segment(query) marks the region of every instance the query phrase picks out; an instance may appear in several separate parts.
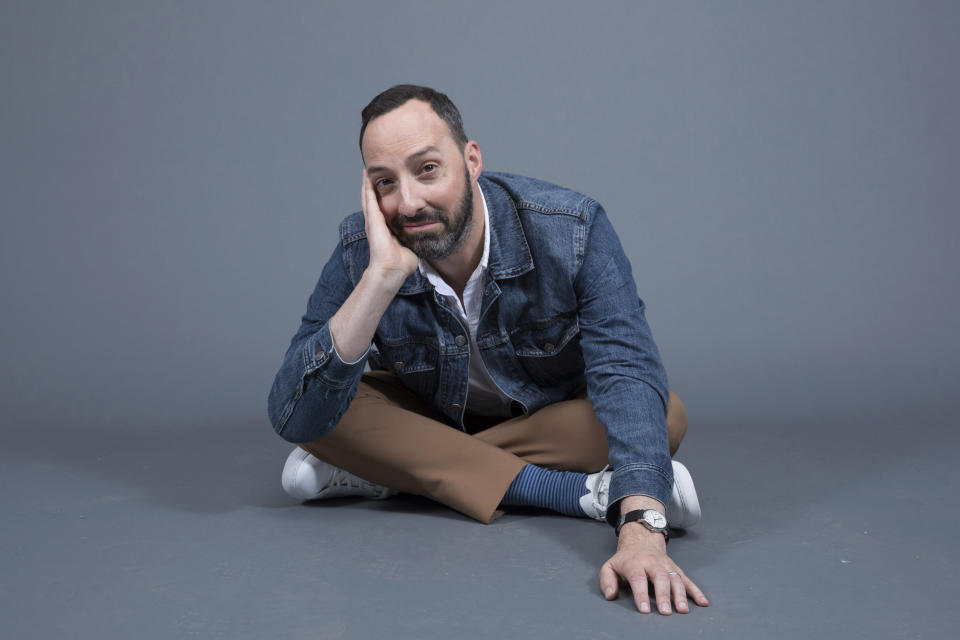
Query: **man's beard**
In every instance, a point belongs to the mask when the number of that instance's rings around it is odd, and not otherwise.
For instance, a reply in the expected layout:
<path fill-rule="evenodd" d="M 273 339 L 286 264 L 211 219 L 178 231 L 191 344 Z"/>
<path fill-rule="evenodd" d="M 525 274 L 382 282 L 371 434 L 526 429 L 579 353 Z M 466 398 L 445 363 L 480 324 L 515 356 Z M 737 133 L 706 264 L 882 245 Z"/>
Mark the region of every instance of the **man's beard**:
<path fill-rule="evenodd" d="M 469 232 L 473 215 L 473 193 L 469 173 L 465 169 L 465 184 L 464 191 L 457 214 L 453 216 L 455 226 L 451 226 L 451 216 L 443 210 L 427 208 L 410 217 L 395 215 L 390 224 L 392 230 L 402 244 L 414 252 L 420 259 L 437 260 L 448 257 L 462 245 Z M 440 222 L 443 228 L 434 232 L 421 232 L 410 234 L 402 227 L 406 225 L 425 224 L 432 222 Z"/>

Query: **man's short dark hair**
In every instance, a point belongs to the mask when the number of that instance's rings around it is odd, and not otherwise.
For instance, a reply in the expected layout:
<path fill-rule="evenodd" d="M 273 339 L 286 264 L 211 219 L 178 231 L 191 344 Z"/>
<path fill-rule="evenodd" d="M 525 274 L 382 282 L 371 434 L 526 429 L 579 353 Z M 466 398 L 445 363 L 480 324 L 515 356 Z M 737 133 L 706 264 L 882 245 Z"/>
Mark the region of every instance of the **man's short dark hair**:
<path fill-rule="evenodd" d="M 433 110 L 447 125 L 453 137 L 461 150 L 469 140 L 464 131 L 460 112 L 451 100 L 444 94 L 428 87 L 408 84 L 401 84 L 392 87 L 376 96 L 362 111 L 362 123 L 360 132 L 359 141 L 362 151 L 362 142 L 365 130 L 370 121 L 378 117 L 386 114 L 403 105 L 411 99 L 416 99 L 430 104 Z"/>

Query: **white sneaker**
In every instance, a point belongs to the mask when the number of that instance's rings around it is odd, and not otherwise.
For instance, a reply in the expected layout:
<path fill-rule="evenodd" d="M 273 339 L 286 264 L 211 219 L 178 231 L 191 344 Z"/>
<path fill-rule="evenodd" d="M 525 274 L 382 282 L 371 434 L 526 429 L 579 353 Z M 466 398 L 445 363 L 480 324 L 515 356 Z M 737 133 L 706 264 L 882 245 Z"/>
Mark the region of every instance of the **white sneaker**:
<path fill-rule="evenodd" d="M 610 465 L 606 465 L 600 472 L 588 475 L 584 485 L 589 491 L 580 498 L 580 505 L 586 515 L 591 518 L 601 521 L 605 521 L 609 495 L 609 485 L 613 472 L 607 470 Z"/>
<path fill-rule="evenodd" d="M 667 509 L 666 517 L 670 527 L 682 529 L 690 528 L 701 519 L 701 511 L 696 490 L 690 473 L 684 465 L 677 461 L 672 461 L 674 480 L 670 503 Z"/>
<path fill-rule="evenodd" d="M 672 461 L 674 477 L 670 502 L 667 508 L 666 516 L 669 526 L 680 529 L 690 528 L 700 520 L 701 514 L 698 497 L 691 475 L 685 466 L 677 461 Z M 608 470 L 609 464 L 600 472 L 588 475 L 585 484 L 588 491 L 580 500 L 580 505 L 587 516 L 605 522 L 609 496 L 609 484 L 613 472 Z"/>
<path fill-rule="evenodd" d="M 282 474 L 282 487 L 290 496 L 302 500 L 321 499 L 348 496 L 358 496 L 376 499 L 383 499 L 394 495 L 398 492 L 362 479 L 344 470 L 322 461 L 300 447 L 296 447 L 288 456 Z"/>

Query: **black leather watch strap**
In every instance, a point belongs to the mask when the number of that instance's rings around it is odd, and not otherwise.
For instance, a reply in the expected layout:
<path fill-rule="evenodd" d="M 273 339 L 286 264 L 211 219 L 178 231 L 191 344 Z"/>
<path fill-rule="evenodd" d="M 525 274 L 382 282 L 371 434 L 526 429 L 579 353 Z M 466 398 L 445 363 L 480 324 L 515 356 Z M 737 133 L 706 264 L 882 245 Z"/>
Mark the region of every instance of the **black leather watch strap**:
<path fill-rule="evenodd" d="M 643 520 L 643 516 L 646 509 L 637 509 L 621 515 L 615 530 L 618 537 L 621 529 L 626 523 L 633 522 L 638 522 L 650 531 L 662 533 L 667 541 L 669 540 L 669 530 L 667 526 L 662 529 L 657 529 L 650 526 L 647 522 Z"/>

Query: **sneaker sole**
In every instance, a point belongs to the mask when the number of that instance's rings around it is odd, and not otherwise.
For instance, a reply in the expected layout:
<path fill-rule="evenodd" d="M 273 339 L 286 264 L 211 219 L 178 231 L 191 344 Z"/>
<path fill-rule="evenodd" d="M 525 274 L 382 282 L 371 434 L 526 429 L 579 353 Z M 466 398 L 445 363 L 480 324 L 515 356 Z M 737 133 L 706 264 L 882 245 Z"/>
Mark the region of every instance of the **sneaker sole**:
<path fill-rule="evenodd" d="M 685 466 L 681 462 L 673 461 L 674 480 L 679 498 L 677 507 L 684 516 L 676 522 L 668 521 L 671 527 L 682 529 L 692 527 L 701 519 L 701 511 L 697 494 L 691 475 Z"/>

